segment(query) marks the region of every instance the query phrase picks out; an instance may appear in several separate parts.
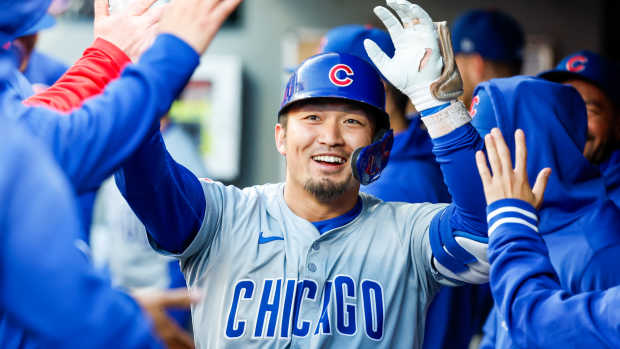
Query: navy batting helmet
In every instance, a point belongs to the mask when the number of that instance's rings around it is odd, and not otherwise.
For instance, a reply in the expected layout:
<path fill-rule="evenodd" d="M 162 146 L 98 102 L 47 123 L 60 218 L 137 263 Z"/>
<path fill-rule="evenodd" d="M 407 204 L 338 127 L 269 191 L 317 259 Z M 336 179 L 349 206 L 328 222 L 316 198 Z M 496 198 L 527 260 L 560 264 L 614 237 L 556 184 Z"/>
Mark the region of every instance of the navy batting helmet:
<path fill-rule="evenodd" d="M 354 176 L 363 184 L 367 184 L 379 178 L 380 173 L 387 164 L 393 141 L 393 134 L 390 128 L 389 118 L 385 110 L 385 91 L 380 75 L 372 65 L 362 59 L 352 55 L 342 53 L 328 52 L 311 57 L 306 60 L 297 68 L 288 81 L 278 115 L 282 115 L 293 105 L 297 102 L 328 98 L 346 101 L 360 105 L 371 111 L 375 118 L 377 129 L 372 144 L 366 147 L 356 149 L 352 157 L 352 168 Z"/>

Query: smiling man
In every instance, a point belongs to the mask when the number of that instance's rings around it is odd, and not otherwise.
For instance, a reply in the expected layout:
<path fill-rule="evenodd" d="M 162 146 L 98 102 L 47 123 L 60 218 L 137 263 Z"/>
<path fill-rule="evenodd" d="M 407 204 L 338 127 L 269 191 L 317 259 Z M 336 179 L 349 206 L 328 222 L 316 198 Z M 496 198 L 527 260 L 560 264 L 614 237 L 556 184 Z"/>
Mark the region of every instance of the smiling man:
<path fill-rule="evenodd" d="M 199 286 L 204 294 L 203 302 L 192 307 L 195 340 L 198 348 L 284 348 L 420 348 L 423 342 L 425 309 L 440 286 L 487 282 L 485 205 L 482 187 L 476 175 L 474 155 L 483 145 L 462 103 L 454 101 L 460 92 L 459 76 L 450 57 L 449 34 L 442 28 L 439 32 L 424 9 L 403 0 L 389 0 L 388 5 L 397 12 L 404 24 L 384 6 L 374 10 L 387 27 L 397 50 L 391 59 L 372 42 L 364 43 L 372 61 L 391 82 L 409 96 L 423 118 L 434 144 L 434 151 L 454 200 L 451 205 L 388 203 L 359 192 L 360 185 L 376 180 L 387 163 L 393 138 L 385 108 L 385 93 L 380 75 L 371 64 L 355 56 L 331 52 L 311 57 L 298 67 L 287 84 L 275 128 L 275 146 L 286 160 L 286 183 L 259 185 L 241 189 L 208 180 L 200 180 L 170 157 L 158 131 L 134 155 L 116 176 L 118 187 L 146 227 L 151 245 L 159 251 L 179 259 L 189 286 Z M 447 58 L 441 59 L 440 41 Z"/>

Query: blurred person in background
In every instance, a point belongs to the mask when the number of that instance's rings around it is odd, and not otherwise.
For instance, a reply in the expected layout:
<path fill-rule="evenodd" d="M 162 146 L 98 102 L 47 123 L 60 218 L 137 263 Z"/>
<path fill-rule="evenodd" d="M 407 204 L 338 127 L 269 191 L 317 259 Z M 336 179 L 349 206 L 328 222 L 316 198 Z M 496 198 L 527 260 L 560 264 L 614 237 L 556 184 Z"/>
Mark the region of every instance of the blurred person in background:
<path fill-rule="evenodd" d="M 620 77 L 620 69 L 617 63 L 590 51 L 581 51 L 569 55 L 561 60 L 559 64 L 553 69 L 539 74 L 539 77 L 547 80 L 572 86 L 577 90 L 585 102 L 588 120 L 588 139 L 585 146 L 584 155 L 591 162 L 599 167 L 605 179 L 609 197 L 617 204 L 620 204 L 620 90 L 616 85 Z"/>
<path fill-rule="evenodd" d="M 452 35 L 455 57 L 464 85 L 464 92 L 461 99 L 467 107 L 471 107 L 473 90 L 479 83 L 495 78 L 509 77 L 520 74 L 523 60 L 523 52 L 525 41 L 523 32 L 518 22 L 508 14 L 495 10 L 477 9 L 465 13 L 456 19 L 452 26 Z"/>
<path fill-rule="evenodd" d="M 42 91 L 56 82 L 64 73 L 69 68 L 66 64 L 36 49 L 36 45 L 39 37 L 39 32 L 51 28 L 56 24 L 56 20 L 54 16 L 61 15 L 68 7 L 70 3 L 66 0 L 53 0 L 47 14 L 31 28 L 20 37 L 14 40 L 12 45 L 16 53 L 16 60 L 20 70 L 31 84 L 35 93 Z"/>

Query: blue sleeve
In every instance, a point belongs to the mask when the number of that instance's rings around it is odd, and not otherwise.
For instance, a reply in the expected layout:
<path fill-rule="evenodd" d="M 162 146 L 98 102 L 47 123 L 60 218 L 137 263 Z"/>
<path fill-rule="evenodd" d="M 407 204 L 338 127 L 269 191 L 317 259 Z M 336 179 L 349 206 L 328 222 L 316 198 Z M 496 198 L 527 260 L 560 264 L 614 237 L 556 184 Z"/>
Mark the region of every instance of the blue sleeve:
<path fill-rule="evenodd" d="M 4 142 L 0 150 L 0 198 L 2 205 L 0 212 L 0 308 L 1 317 L 7 316 L 27 334 L 52 343 L 46 347 L 79 348 L 159 348 L 161 344 L 152 336 L 150 324 L 135 301 L 127 295 L 112 288 L 109 283 L 94 270 L 84 252 L 78 248 L 80 228 L 74 201 L 70 192 L 70 186 L 48 154 L 28 152 L 22 147 L 9 149 Z M 0 135 L 6 142 L 6 135 Z"/>
<path fill-rule="evenodd" d="M 184 251 L 194 239 L 202 223 L 206 206 L 206 200 L 199 179 L 183 166 L 174 161 L 166 149 L 164 142 L 158 130 L 154 135 L 149 139 L 126 161 L 124 165 L 115 175 L 117 186 L 137 216 L 145 226 L 152 245 L 158 249 L 178 254 Z"/>
<path fill-rule="evenodd" d="M 484 145 L 483 141 L 472 125 L 467 123 L 446 135 L 432 139 L 433 145 L 433 152 L 443 174 L 444 179 L 453 201 L 451 205 L 454 209 L 451 215 L 446 217 L 450 220 L 450 226 L 452 230 L 457 230 L 483 237 L 487 237 L 487 228 L 485 218 L 486 214 L 485 210 L 486 204 L 482 185 L 475 162 L 475 152 L 483 149 Z"/>
<path fill-rule="evenodd" d="M 620 322 L 620 314 L 617 310 L 620 305 L 620 286 L 601 292 L 592 292 L 572 295 L 562 289 L 548 256 L 546 246 L 537 231 L 534 208 L 521 200 L 505 199 L 493 203 L 488 207 L 490 240 L 489 255 L 491 266 L 490 284 L 500 315 L 505 321 L 512 340 L 519 347 L 542 347 L 555 348 L 578 347 L 613 347 L 620 343 L 620 332 L 617 327 Z"/>
<path fill-rule="evenodd" d="M 48 145 L 78 193 L 93 190 L 106 178 L 115 171 L 126 158 L 135 151 L 147 135 L 151 134 L 159 126 L 158 119 L 165 114 L 176 97 L 185 85 L 199 61 L 197 53 L 188 45 L 174 36 L 167 34 L 161 34 L 151 48 L 145 52 L 138 63 L 125 68 L 120 78 L 110 83 L 102 94 L 86 101 L 82 107 L 66 115 L 41 107 L 22 107 L 20 120 L 28 125 L 30 129 Z"/>

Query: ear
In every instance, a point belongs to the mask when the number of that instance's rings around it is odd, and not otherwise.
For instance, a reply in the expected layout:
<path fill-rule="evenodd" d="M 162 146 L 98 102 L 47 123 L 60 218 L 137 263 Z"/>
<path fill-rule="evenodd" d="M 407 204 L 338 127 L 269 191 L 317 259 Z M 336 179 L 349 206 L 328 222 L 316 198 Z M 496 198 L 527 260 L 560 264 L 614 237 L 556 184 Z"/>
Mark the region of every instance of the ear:
<path fill-rule="evenodd" d="M 286 131 L 284 127 L 279 123 L 277 123 L 275 127 L 275 141 L 276 147 L 278 151 L 281 155 L 286 156 Z"/>

